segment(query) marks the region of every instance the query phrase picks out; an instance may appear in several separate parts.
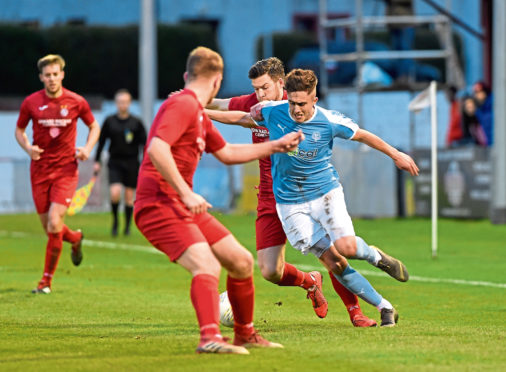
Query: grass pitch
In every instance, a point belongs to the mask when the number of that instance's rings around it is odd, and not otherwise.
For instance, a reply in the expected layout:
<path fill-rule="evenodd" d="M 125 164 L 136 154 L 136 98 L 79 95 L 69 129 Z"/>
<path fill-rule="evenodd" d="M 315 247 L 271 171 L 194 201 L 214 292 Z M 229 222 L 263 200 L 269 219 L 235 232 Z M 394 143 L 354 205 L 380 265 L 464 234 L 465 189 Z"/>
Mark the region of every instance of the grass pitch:
<path fill-rule="evenodd" d="M 77 268 L 71 265 L 69 244 L 65 245 L 50 295 L 33 295 L 29 292 L 36 284 L 42 272 L 46 240 L 36 215 L 0 215 L 0 370 L 90 370 L 245 371 L 312 371 L 346 369 L 357 371 L 445 371 L 506 370 L 506 226 L 493 226 L 487 221 L 439 221 L 439 257 L 432 260 L 430 249 L 430 221 L 423 219 L 355 220 L 356 234 L 404 261 L 412 277 L 408 283 L 399 283 L 364 262 L 352 261 L 352 265 L 366 276 L 379 292 L 392 302 L 400 312 L 400 322 L 396 328 L 357 329 L 352 327 L 342 303 L 332 289 L 328 275 L 324 273 L 324 291 L 329 301 L 329 313 L 325 319 L 317 319 L 302 289 L 276 286 L 262 279 L 257 268 L 255 272 L 256 295 L 255 324 L 263 336 L 286 346 L 281 350 L 252 350 L 249 356 L 221 355 L 198 355 L 194 353 L 198 340 L 198 326 L 189 298 L 190 275 L 153 250 L 136 229 L 130 238 L 110 238 L 108 214 L 85 214 L 66 219 L 71 228 L 81 227 L 86 235 L 83 264 Z M 247 248 L 254 252 L 254 216 L 218 215 Z M 306 270 L 321 267 L 314 257 L 304 257 L 288 246 L 286 260 Z M 361 301 L 363 312 L 379 321 L 379 312 Z M 231 329 L 222 327 L 225 336 L 232 336 Z M 226 290 L 223 274 L 219 290 Z"/>

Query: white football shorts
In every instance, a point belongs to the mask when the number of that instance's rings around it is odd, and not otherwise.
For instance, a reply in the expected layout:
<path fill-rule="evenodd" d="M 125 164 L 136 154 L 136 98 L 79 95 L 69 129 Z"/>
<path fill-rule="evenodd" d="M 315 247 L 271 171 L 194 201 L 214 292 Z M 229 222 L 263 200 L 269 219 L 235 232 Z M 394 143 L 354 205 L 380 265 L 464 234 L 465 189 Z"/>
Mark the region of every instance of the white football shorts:
<path fill-rule="evenodd" d="M 284 230 L 291 245 L 305 255 L 310 252 L 319 258 L 327 249 L 312 248 L 319 240 L 328 235 L 333 242 L 344 236 L 355 236 L 352 220 L 347 211 L 342 186 L 339 186 L 321 197 L 312 201 L 299 204 L 275 204 Z"/>

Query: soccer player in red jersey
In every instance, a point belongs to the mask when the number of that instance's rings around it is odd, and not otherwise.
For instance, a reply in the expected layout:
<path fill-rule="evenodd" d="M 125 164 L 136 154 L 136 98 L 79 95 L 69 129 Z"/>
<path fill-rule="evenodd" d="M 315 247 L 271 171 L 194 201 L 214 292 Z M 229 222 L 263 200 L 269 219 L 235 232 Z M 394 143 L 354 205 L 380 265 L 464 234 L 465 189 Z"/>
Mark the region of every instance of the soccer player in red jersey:
<path fill-rule="evenodd" d="M 15 131 L 15 139 L 31 158 L 31 177 L 32 193 L 36 209 L 48 238 L 43 276 L 33 293 L 50 293 L 52 279 L 60 257 L 63 240 L 72 244 L 71 256 L 73 264 L 77 266 L 82 262 L 81 244 L 83 237 L 82 231 L 72 231 L 64 223 L 64 216 L 74 194 L 78 180 L 78 171 L 77 160 L 87 160 L 99 136 L 100 129 L 85 99 L 79 95 L 62 87 L 65 63 L 60 55 L 48 55 L 38 60 L 39 77 L 45 88 L 28 96 L 22 103 Z M 79 117 L 89 128 L 89 135 L 85 146 L 76 148 L 76 125 Z M 31 144 L 25 132 L 31 119 L 33 128 L 33 143 Z"/>
<path fill-rule="evenodd" d="M 206 211 L 212 206 L 202 197 L 192 191 L 193 176 L 198 162 L 204 151 L 211 153 L 219 160 L 226 164 L 242 163 L 270 155 L 275 152 L 287 152 L 294 149 L 303 138 L 299 133 L 273 141 L 256 144 L 227 144 L 204 112 L 204 107 L 214 98 L 220 87 L 223 73 L 223 60 L 219 54 L 205 47 L 198 47 L 191 52 L 188 58 L 185 75 L 185 89 L 170 96 L 161 106 L 154 120 L 149 133 L 144 157 L 139 173 L 134 211 L 135 222 L 142 233 L 155 247 L 166 254 L 171 260 L 185 268 L 192 276 L 190 295 L 200 328 L 200 342 L 196 350 L 199 353 L 225 353 L 248 354 L 247 347 L 283 347 L 279 344 L 267 341 L 257 333 L 253 325 L 254 293 L 253 276 L 253 256 L 234 237 L 226 228 Z M 227 290 L 234 317 L 234 340 L 232 345 L 222 338 L 219 328 L 219 303 L 218 282 L 222 265 L 228 271 Z"/>
<path fill-rule="evenodd" d="M 285 252 L 286 236 L 284 232 L 276 210 L 276 204 L 272 188 L 271 161 L 270 156 L 259 160 L 260 174 L 256 226 L 256 243 L 258 263 L 263 277 L 267 280 L 280 286 L 299 286 L 307 291 L 307 297 L 311 299 L 316 315 L 322 318 L 326 316 L 328 304 L 321 290 L 322 277 L 319 271 L 303 272 L 285 261 Z M 276 101 L 288 99 L 284 88 L 284 65 L 276 56 L 256 62 L 250 69 L 248 74 L 255 92 L 251 94 L 224 99 L 213 99 L 212 103 L 207 106 L 208 109 L 238 111 L 249 112 L 252 106 L 261 101 Z M 329 272 L 334 289 L 341 298 L 346 307 L 353 325 L 357 327 L 367 327 L 376 326 L 376 322 L 363 315 L 357 297 L 347 289 Z M 269 140 L 269 132 L 267 128 L 257 126 L 251 128 L 253 144 Z M 212 111 L 208 111 L 212 119 L 220 120 Z"/>

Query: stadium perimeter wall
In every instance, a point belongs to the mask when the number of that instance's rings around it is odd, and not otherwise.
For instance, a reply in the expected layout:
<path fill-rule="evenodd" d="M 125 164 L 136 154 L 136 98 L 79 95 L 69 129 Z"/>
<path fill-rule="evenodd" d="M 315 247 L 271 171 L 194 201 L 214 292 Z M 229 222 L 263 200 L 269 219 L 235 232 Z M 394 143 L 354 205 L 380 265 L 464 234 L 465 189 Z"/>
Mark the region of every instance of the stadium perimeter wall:
<path fill-rule="evenodd" d="M 364 151 L 364 147 L 350 141 L 335 141 L 333 161 L 343 181 L 349 210 L 353 216 L 394 216 L 397 209 L 394 165 L 387 157 L 375 151 Z M 34 211 L 29 180 L 29 159 L 14 139 L 14 129 L 18 114 L 14 111 L 0 112 L 0 213 L 29 212 Z M 409 114 L 407 108 L 411 95 L 406 92 L 389 92 L 387 93 L 364 93 L 364 120 L 360 126 L 377 134 L 395 146 L 409 151 Z M 215 208 L 226 211 L 233 208 L 246 180 L 245 194 L 242 199 L 255 200 L 255 189 L 249 186 L 254 183 L 249 172 L 243 172 L 243 166 L 227 167 L 218 162 L 213 156 L 205 154 L 194 178 L 194 188 L 211 202 Z M 326 101 L 320 103 L 324 107 L 336 109 L 355 119 L 358 117 L 357 96 L 353 93 L 341 93 L 328 96 Z M 90 200 L 90 204 L 85 210 L 105 211 L 109 209 L 107 179 L 107 173 L 103 172 Z M 417 147 L 429 147 L 430 141 L 429 114 L 427 110 L 415 116 L 415 135 Z M 219 124 L 215 124 L 228 142 L 235 143 L 251 143 L 251 132 L 243 128 Z M 448 118 L 448 107 L 443 93 L 438 93 L 439 143 L 443 146 Z M 113 101 L 104 101 L 100 110 L 93 110 L 96 119 L 101 125 L 107 116 L 116 112 Z M 92 160 L 80 165 L 80 185 L 86 183 L 91 176 Z M 88 132 L 84 125 L 79 121 L 77 144 L 81 145 L 85 143 Z M 133 114 L 138 115 L 140 111 L 138 102 L 133 102 L 131 109 Z M 250 202 L 245 210 L 254 212 Z M 31 139 L 31 125 L 26 131 Z M 238 206 L 245 208 L 242 200 Z M 154 108 L 158 110 L 160 100 Z"/>

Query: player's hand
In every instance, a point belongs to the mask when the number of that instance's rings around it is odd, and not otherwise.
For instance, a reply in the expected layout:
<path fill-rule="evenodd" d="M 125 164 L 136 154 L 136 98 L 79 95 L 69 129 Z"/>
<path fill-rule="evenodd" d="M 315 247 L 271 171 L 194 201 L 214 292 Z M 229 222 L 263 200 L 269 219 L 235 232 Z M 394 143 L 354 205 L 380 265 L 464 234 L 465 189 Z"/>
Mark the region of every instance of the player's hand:
<path fill-rule="evenodd" d="M 408 155 L 402 152 L 399 152 L 398 156 L 394 159 L 395 165 L 400 169 L 404 170 L 408 172 L 413 176 L 418 175 L 419 171 L 419 169 L 413 159 Z"/>
<path fill-rule="evenodd" d="M 260 102 L 251 107 L 250 112 L 251 117 L 256 121 L 263 121 L 263 116 L 261 110 L 263 108 L 263 104 L 264 103 Z"/>
<path fill-rule="evenodd" d="M 99 162 L 95 162 L 94 164 L 93 171 L 96 175 L 97 174 L 100 172 L 101 168 L 101 164 Z"/>
<path fill-rule="evenodd" d="M 90 152 L 86 147 L 77 147 L 76 150 L 76 154 L 75 156 L 78 160 L 85 161 L 89 158 Z"/>
<path fill-rule="evenodd" d="M 192 192 L 188 194 L 181 197 L 181 199 L 185 205 L 190 211 L 190 212 L 194 214 L 198 214 L 206 212 L 210 208 L 213 206 L 205 200 L 201 195 Z"/>
<path fill-rule="evenodd" d="M 32 160 L 39 160 L 41 156 L 41 152 L 42 153 L 45 151 L 36 145 L 34 145 L 30 147 L 29 151 L 29 155 Z"/>
<path fill-rule="evenodd" d="M 275 141 L 273 141 L 275 145 L 275 152 L 287 152 L 294 151 L 297 147 L 300 142 L 304 140 L 305 137 L 301 130 L 297 132 L 292 132 L 285 135 L 279 139 Z"/>

